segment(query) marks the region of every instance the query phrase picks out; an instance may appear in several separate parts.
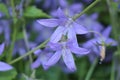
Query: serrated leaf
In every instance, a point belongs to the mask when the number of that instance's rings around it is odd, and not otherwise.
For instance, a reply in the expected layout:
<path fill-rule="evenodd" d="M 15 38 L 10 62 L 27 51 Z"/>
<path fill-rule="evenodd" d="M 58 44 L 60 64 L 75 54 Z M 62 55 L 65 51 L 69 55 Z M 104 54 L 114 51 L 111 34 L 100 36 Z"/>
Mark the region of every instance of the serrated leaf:
<path fill-rule="evenodd" d="M 8 17 L 9 17 L 9 13 L 6 5 L 2 3 L 0 3 L 0 12 L 1 12 L 7 16 Z"/>
<path fill-rule="evenodd" d="M 48 15 L 40 9 L 39 9 L 34 6 L 29 6 L 31 7 L 27 7 L 24 13 L 24 16 L 30 18 L 49 18 L 51 16 Z"/>
<path fill-rule="evenodd" d="M 1 72 L 3 71 L 0 71 L 0 80 L 10 80 L 14 79 L 17 74 L 16 70 L 14 69 L 10 70 Z"/>

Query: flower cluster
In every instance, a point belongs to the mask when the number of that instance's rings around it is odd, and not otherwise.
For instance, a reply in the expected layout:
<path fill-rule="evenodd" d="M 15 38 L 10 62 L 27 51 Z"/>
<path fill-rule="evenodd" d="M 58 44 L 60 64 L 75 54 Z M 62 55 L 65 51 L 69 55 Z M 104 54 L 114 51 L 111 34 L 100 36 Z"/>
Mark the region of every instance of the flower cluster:
<path fill-rule="evenodd" d="M 72 54 L 73 53 L 81 55 L 89 53 L 89 51 L 87 49 L 81 48 L 78 46 L 77 37 L 76 39 L 76 34 L 84 34 L 88 33 L 87 29 L 81 25 L 76 22 L 72 20 L 72 18 L 67 17 L 61 9 L 59 8 L 57 11 L 58 16 L 57 17 L 59 18 L 55 19 L 44 19 L 38 20 L 38 24 L 39 23 L 42 25 L 49 27 L 57 27 L 57 28 L 53 34 L 52 35 L 50 39 L 50 41 L 48 45 L 49 47 L 55 51 L 54 55 L 47 61 L 49 62 L 46 62 L 46 66 L 51 66 L 58 62 L 62 55 L 63 60 L 66 65 L 71 71 L 75 71 L 76 69 L 74 61 Z"/>
<path fill-rule="evenodd" d="M 101 9 L 105 7 L 103 5 L 100 9 L 98 4 L 97 8 L 97 10 L 93 6 L 98 3 L 100 0 L 96 0 L 93 2 L 94 0 L 31 0 L 25 0 L 15 1 L 11 0 L 0 0 L 0 75 L 2 71 L 3 72 L 8 71 L 13 69 L 13 66 L 17 69 L 19 74 L 20 72 L 20 77 L 22 76 L 21 73 L 24 74 L 25 79 L 36 79 L 35 74 L 36 68 L 37 68 L 41 69 L 38 67 L 42 66 L 44 70 L 48 70 L 51 67 L 55 65 L 59 66 L 63 71 L 68 73 L 76 71 L 78 66 L 76 65 L 78 57 L 80 58 L 84 56 L 88 58 L 90 62 L 93 63 L 96 58 L 100 58 L 101 63 L 102 62 L 107 62 L 112 60 L 114 49 L 110 49 L 113 51 L 108 52 L 108 47 L 112 48 L 118 46 L 117 37 L 120 37 L 117 34 L 111 35 L 112 28 L 114 28 L 114 24 L 110 25 L 109 26 L 109 21 L 104 18 L 102 11 L 108 12 L 103 9 Z M 113 0 L 111 2 L 113 6 L 110 6 L 116 9 L 116 12 L 120 10 L 118 8 L 120 4 L 119 5 L 118 0 Z M 91 4 L 85 10 L 84 8 L 84 4 L 86 5 Z M 114 37 L 115 35 L 116 39 L 117 40 L 115 40 L 109 37 Z M 9 1 L 10 1 L 11 6 L 9 8 L 8 5 Z M 4 11 L 1 6 L 4 6 L 2 7 L 7 9 Z M 20 64 L 16 62 L 21 60 Z M 114 16 L 114 14 L 110 14 L 110 16 Z M 109 18 L 109 16 L 104 15 L 106 16 L 105 17 Z M 113 19 L 113 22 L 115 22 L 115 19 Z M 11 64 L 15 63 L 15 67 L 14 65 Z M 94 65 L 91 67 L 95 66 L 95 64 L 91 64 Z M 93 12 L 92 10 L 89 10 L 93 8 Z M 82 65 L 85 66 L 81 63 L 80 66 Z M 23 70 L 26 74 L 22 72 Z M 31 72 L 33 74 L 30 76 Z M 16 65 L 20 65 L 21 66 L 16 66 Z M 115 26 L 119 25 L 115 24 Z M 40 3 L 41 5 L 38 4 Z M 104 4 L 99 4 L 102 5 Z M 113 8 L 108 8 L 111 9 Z M 101 12 L 100 14 L 98 13 Z M 85 62 L 80 62 L 83 63 Z M 27 76 L 29 75 L 30 77 Z"/>
<path fill-rule="evenodd" d="M 101 56 L 101 60 L 103 60 L 105 56 L 105 49 L 105 47 L 103 51 L 103 46 L 104 48 L 106 43 L 107 44 L 114 43 L 111 45 L 116 45 L 116 41 L 113 41 L 115 40 L 109 38 L 110 30 L 111 32 L 111 27 L 106 28 L 101 34 L 101 30 L 103 30 L 103 26 L 97 22 L 94 21 L 97 17 L 96 18 L 97 14 L 93 14 L 90 19 L 94 18 L 92 19 L 94 20 L 89 20 L 89 18 L 85 16 L 87 15 L 82 16 L 85 18 L 81 19 L 81 18 L 78 20 L 82 22 L 79 22 L 85 26 L 80 25 L 78 22 L 79 21 L 73 21 L 72 18 L 69 17 L 65 15 L 63 11 L 59 8 L 56 13 L 57 15 L 55 20 L 55 18 L 51 19 L 42 19 L 38 20 L 38 24 L 39 23 L 44 26 L 49 27 L 57 27 L 55 31 L 52 35 L 48 44 L 48 45 L 51 49 L 55 51 L 55 52 L 51 58 L 46 62 L 46 66 L 48 67 L 53 65 L 58 62 L 62 55 L 62 58 L 65 64 L 69 70 L 73 71 L 77 70 L 76 69 L 74 61 L 72 54 L 73 53 L 77 55 L 83 55 L 89 53 L 95 52 L 97 56 L 98 55 Z M 78 43 L 76 35 L 83 34 L 87 34 L 88 32 L 90 36 L 90 31 L 93 31 L 95 38 L 88 41 L 84 44 L 82 45 L 87 48 L 80 48 L 78 45 Z M 99 44 L 101 44 L 97 46 L 101 49 L 97 49 L 96 45 Z M 94 24 L 97 27 L 93 27 Z M 98 34 L 100 34 L 99 36 L 98 38 Z M 89 51 L 90 49 L 92 51 Z M 86 26 L 88 27 L 83 27 Z M 97 31 L 97 35 L 96 33 Z M 103 41 L 102 39 L 103 37 Z M 87 50 L 88 48 L 89 50 Z M 92 55 L 91 53 L 90 55 Z M 103 54 L 104 56 L 102 56 Z"/>

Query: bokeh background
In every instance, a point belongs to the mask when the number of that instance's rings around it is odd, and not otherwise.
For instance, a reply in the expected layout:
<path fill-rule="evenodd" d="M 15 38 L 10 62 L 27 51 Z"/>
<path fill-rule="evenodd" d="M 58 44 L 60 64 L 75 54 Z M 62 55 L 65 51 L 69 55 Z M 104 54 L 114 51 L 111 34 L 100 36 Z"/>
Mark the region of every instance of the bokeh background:
<path fill-rule="evenodd" d="M 116 45 L 110 45 L 112 44 L 106 41 L 106 56 L 104 60 L 100 62 L 100 56 L 99 43 L 98 41 L 98 45 L 90 44 L 88 46 L 88 41 L 93 40 L 91 39 L 96 39 L 97 34 L 93 33 L 91 33 L 83 35 L 77 35 L 77 38 L 80 46 L 90 49 L 92 49 L 92 52 L 86 55 L 80 56 L 75 56 L 74 54 L 74 59 L 76 64 L 77 70 L 73 72 L 70 71 L 61 60 L 55 65 L 51 67 L 47 70 L 44 70 L 42 66 L 38 66 L 37 68 L 33 69 L 31 69 L 31 59 L 30 61 L 31 57 L 33 62 L 39 57 L 34 54 L 30 54 L 32 55 L 25 57 L 19 61 L 10 65 L 14 68 L 12 70 L 2 71 L 2 67 L 0 65 L 0 80 L 120 80 L 120 26 L 120 1 L 118 0 L 100 0 L 98 3 L 81 16 L 80 17 L 77 22 L 82 25 L 86 27 L 89 30 L 98 32 L 104 36 L 108 39 L 110 39 L 114 40 L 115 44 Z M 55 30 L 57 28 L 50 28 L 42 25 L 37 22 L 37 20 L 55 17 L 57 16 L 56 11 L 59 7 L 67 14 L 69 14 L 70 17 L 83 11 L 87 7 L 95 1 L 96 0 L 0 0 L 0 44 L 4 43 L 5 45 L 4 51 L 0 55 L 0 61 L 4 62 L 8 64 L 13 60 L 21 56 L 23 56 L 28 52 L 49 38 Z M 103 33 L 109 28 L 112 28 L 108 31 L 109 36 L 107 36 Z M 40 49 L 43 50 L 44 48 Z"/>

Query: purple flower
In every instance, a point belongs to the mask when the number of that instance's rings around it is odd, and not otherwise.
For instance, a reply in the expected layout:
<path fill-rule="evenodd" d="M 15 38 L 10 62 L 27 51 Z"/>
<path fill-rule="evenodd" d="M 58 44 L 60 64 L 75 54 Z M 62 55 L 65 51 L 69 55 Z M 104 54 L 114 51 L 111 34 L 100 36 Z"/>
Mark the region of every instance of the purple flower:
<path fill-rule="evenodd" d="M 0 61 L 0 71 L 5 71 L 13 69 L 14 68 L 10 65 L 6 63 Z"/>
<path fill-rule="evenodd" d="M 79 23 L 84 26 L 90 31 L 92 31 L 101 32 L 103 29 L 103 25 L 102 25 L 97 21 L 98 15 L 98 13 L 95 13 L 89 16 L 87 15 L 83 15 L 80 19 L 79 17 L 78 22 Z M 91 37 L 91 34 L 87 34 L 87 37 Z M 97 34 L 93 35 L 96 36 L 96 35 Z"/>
<path fill-rule="evenodd" d="M 59 0 L 59 6 L 63 8 L 65 8 L 69 5 L 68 4 L 67 0 Z"/>
<path fill-rule="evenodd" d="M 33 53 L 37 56 L 38 56 L 36 60 L 31 64 L 31 68 L 33 68 L 31 69 L 38 68 L 41 64 L 45 70 L 49 68 L 50 67 L 45 65 L 48 60 L 52 55 L 51 51 L 47 48 L 42 51 L 43 50 L 37 50 Z"/>
<path fill-rule="evenodd" d="M 13 53 L 13 55 L 19 54 L 21 56 L 25 54 L 27 52 L 24 40 L 19 40 L 17 41 L 16 41 Z"/>
<path fill-rule="evenodd" d="M 17 9 L 18 15 L 17 15 L 20 19 L 22 17 L 23 13 L 23 6 L 24 0 L 22 0 L 19 2 L 21 3 L 16 6 L 16 11 Z"/>
<path fill-rule="evenodd" d="M 68 4 L 66 0 L 45 0 L 43 7 L 49 9 L 47 8 L 54 9 L 55 9 L 59 6 L 63 8 L 67 7 Z"/>
<path fill-rule="evenodd" d="M 33 25 L 32 30 L 36 33 L 38 34 L 35 40 L 35 42 L 40 43 L 44 41 L 50 37 L 51 36 L 54 29 L 52 28 L 45 27 L 41 25 L 37 22 L 34 22 Z"/>
<path fill-rule="evenodd" d="M 74 41 L 75 40 L 68 40 L 67 42 L 53 43 L 51 42 L 47 45 L 49 45 L 51 49 L 55 50 L 55 51 L 54 55 L 50 58 L 46 64 L 46 66 L 51 66 L 57 63 L 60 59 L 62 57 L 63 60 L 65 64 L 70 71 L 75 71 L 76 69 L 75 62 L 74 64 L 74 59 L 72 53 L 81 55 L 89 53 L 89 51 L 87 49 L 81 48 L 77 45 L 76 44 Z"/>
<path fill-rule="evenodd" d="M 61 9 L 59 8 L 57 12 L 58 16 L 58 18 L 56 19 L 42 19 L 37 21 L 42 25 L 49 27 L 54 27 L 58 26 L 54 33 L 53 33 L 51 37 L 50 42 L 54 42 L 55 43 L 59 41 L 63 35 L 67 35 L 68 39 L 73 39 L 78 40 L 76 38 L 76 34 L 85 34 L 89 32 L 86 30 L 86 28 L 72 20 L 72 18 L 69 18 L 66 16 L 65 15 Z"/>
<path fill-rule="evenodd" d="M 1 25 L 0 28 L 0 35 L 3 31 L 3 29 Z"/>
<path fill-rule="evenodd" d="M 4 15 L 1 11 L 0 13 L 0 17 L 1 19 Z"/>
<path fill-rule="evenodd" d="M 24 55 L 27 51 L 27 49 L 25 43 L 23 39 L 16 41 L 13 53 L 13 56 L 17 54 L 21 55 L 20 56 Z M 29 47 L 28 45 L 29 49 L 31 49 L 37 45 L 37 44 L 33 42 L 30 42 L 28 43 Z"/>
<path fill-rule="evenodd" d="M 83 8 L 83 5 L 80 3 L 75 3 L 71 5 L 66 5 L 66 7 L 62 7 L 62 9 L 65 13 L 67 16 L 71 17 L 75 15 L 76 14 L 81 12 Z M 54 17 L 58 17 L 58 12 L 55 10 L 51 12 L 51 15 Z M 62 0 L 60 0 L 60 1 L 61 1 Z"/>
<path fill-rule="evenodd" d="M 4 50 L 5 46 L 5 45 L 3 42 L 0 46 L 0 54 L 1 56 Z"/>
<path fill-rule="evenodd" d="M 114 2 L 118 2 L 118 0 L 114 0 Z"/>
<path fill-rule="evenodd" d="M 83 10 L 83 6 L 82 3 L 76 3 L 72 4 L 69 8 L 69 12 L 70 16 L 74 16 L 74 15 L 79 13 Z"/>
<path fill-rule="evenodd" d="M 55 0 L 45 0 L 43 7 L 46 8 L 50 8 L 55 9 L 57 6 L 57 1 Z"/>
<path fill-rule="evenodd" d="M 103 46 L 102 45 L 104 44 L 104 47 L 105 47 L 105 45 L 111 45 L 111 46 L 116 46 L 117 45 L 117 42 L 111 38 L 109 38 L 110 35 L 110 32 L 111 32 L 111 27 L 110 26 L 105 29 L 105 30 L 101 33 L 102 37 L 99 35 L 83 44 L 84 47 L 86 48 L 91 49 L 91 52 L 90 52 L 91 54 L 89 54 L 89 57 L 92 62 L 95 59 L 96 56 L 100 56 L 100 52 L 102 50 Z M 92 55 L 91 55 L 92 54 Z"/>
<path fill-rule="evenodd" d="M 1 20 L 0 23 L 0 27 L 1 31 L 0 29 L 0 35 L 3 31 L 5 40 L 5 42 L 7 46 L 10 42 L 10 29 L 9 25 L 10 25 L 9 21 L 3 20 Z"/>
<path fill-rule="evenodd" d="M 94 0 L 82 0 L 87 3 L 90 3 Z"/>
<path fill-rule="evenodd" d="M 101 39 L 100 37 L 96 37 L 96 41 L 97 40 L 99 44 L 102 44 L 102 40 L 106 45 L 116 46 L 117 44 L 117 42 L 111 38 L 109 37 L 111 32 L 112 27 L 110 26 L 109 26 L 105 29 L 104 30 L 102 33 L 103 38 Z"/>

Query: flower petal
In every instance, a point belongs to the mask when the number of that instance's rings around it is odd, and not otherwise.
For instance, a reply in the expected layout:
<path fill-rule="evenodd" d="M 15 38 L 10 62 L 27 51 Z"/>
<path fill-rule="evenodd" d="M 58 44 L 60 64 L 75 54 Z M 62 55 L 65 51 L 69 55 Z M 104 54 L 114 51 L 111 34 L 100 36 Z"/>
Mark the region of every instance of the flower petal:
<path fill-rule="evenodd" d="M 97 41 L 99 40 L 96 39 L 93 39 L 89 40 L 82 45 L 86 48 L 90 48 L 96 45 L 97 45 Z"/>
<path fill-rule="evenodd" d="M 44 56 L 41 56 L 41 60 L 42 66 L 44 69 L 45 70 L 46 70 L 51 66 L 46 65 L 47 61 L 52 57 L 53 53 L 48 52 L 41 54 Z"/>
<path fill-rule="evenodd" d="M 59 26 L 61 27 L 58 27 L 52 35 L 50 41 L 51 42 L 55 43 L 59 41 L 61 38 L 65 29 L 66 28 Z"/>
<path fill-rule="evenodd" d="M 93 13 L 90 17 L 92 18 L 90 19 L 96 20 L 98 17 L 98 13 Z"/>
<path fill-rule="evenodd" d="M 67 44 L 71 51 L 76 54 L 88 54 L 89 52 L 90 51 L 84 48 L 81 48 L 78 46 L 73 43 L 75 42 L 71 42 L 71 44 Z"/>
<path fill-rule="evenodd" d="M 61 18 L 67 18 L 61 8 L 58 8 L 57 13 L 58 17 Z"/>
<path fill-rule="evenodd" d="M 110 26 L 108 27 L 103 31 L 102 35 L 107 38 L 109 37 L 110 33 L 112 28 Z"/>
<path fill-rule="evenodd" d="M 13 69 L 14 68 L 10 65 L 6 63 L 2 62 L 0 62 L 0 71 L 5 71 Z"/>
<path fill-rule="evenodd" d="M 73 27 L 69 27 L 68 30 L 68 36 L 67 34 L 68 38 L 68 39 L 73 40 L 73 39 L 77 39 L 76 36 L 76 34 Z"/>
<path fill-rule="evenodd" d="M 73 53 L 78 54 L 88 54 L 89 52 L 90 51 L 84 48 L 76 47 L 71 46 L 70 48 Z"/>
<path fill-rule="evenodd" d="M 41 20 L 37 20 L 37 22 L 44 26 L 49 27 L 54 27 L 58 26 L 59 22 L 58 19 L 39 19 Z"/>
<path fill-rule="evenodd" d="M 19 48 L 18 51 L 21 56 L 25 54 L 26 53 L 26 49 L 24 48 Z"/>
<path fill-rule="evenodd" d="M 88 30 L 86 28 L 79 24 L 75 22 L 73 22 L 73 24 L 76 34 L 84 34 L 88 33 Z"/>
<path fill-rule="evenodd" d="M 76 4 L 72 4 L 70 7 L 70 8 L 71 11 L 69 11 L 73 13 L 76 14 L 82 11 L 83 7 L 82 3 L 74 3 Z"/>
<path fill-rule="evenodd" d="M 62 48 L 61 44 L 59 43 L 54 43 L 50 42 L 49 41 L 48 46 L 50 46 L 51 49 L 56 51 L 57 50 L 61 50 Z"/>
<path fill-rule="evenodd" d="M 113 46 L 117 46 L 118 44 L 116 40 L 115 42 L 115 40 L 111 38 L 107 38 L 105 42 L 107 44 L 109 44 Z"/>
<path fill-rule="evenodd" d="M 65 8 L 69 5 L 68 4 L 66 0 L 58 0 L 61 7 Z"/>
<path fill-rule="evenodd" d="M 3 42 L 0 46 L 0 55 L 3 53 L 5 45 Z"/>
<path fill-rule="evenodd" d="M 46 64 L 46 66 L 51 66 L 57 63 L 61 56 L 61 51 L 56 51 L 56 53 L 54 53 L 54 55 L 50 58 Z"/>
<path fill-rule="evenodd" d="M 64 49 L 62 52 L 62 56 L 66 66 L 67 66 L 70 71 L 75 71 L 76 69 L 76 67 L 74 61 L 73 56 L 69 49 Z"/>
<path fill-rule="evenodd" d="M 39 49 L 37 50 L 33 53 L 37 56 L 39 56 L 42 51 L 42 50 Z"/>
<path fill-rule="evenodd" d="M 67 41 L 71 43 L 71 39 L 72 41 L 73 39 L 72 43 L 73 41 L 78 47 L 77 38 L 74 30 L 71 26 L 68 30 L 68 36 L 67 34 L 69 41 Z"/>
<path fill-rule="evenodd" d="M 40 56 L 39 58 L 38 56 L 37 60 L 32 63 L 31 66 L 32 69 L 38 68 L 41 64 Z"/>

